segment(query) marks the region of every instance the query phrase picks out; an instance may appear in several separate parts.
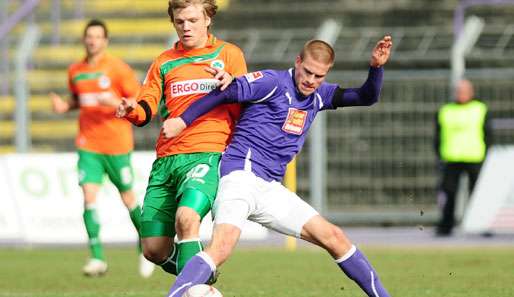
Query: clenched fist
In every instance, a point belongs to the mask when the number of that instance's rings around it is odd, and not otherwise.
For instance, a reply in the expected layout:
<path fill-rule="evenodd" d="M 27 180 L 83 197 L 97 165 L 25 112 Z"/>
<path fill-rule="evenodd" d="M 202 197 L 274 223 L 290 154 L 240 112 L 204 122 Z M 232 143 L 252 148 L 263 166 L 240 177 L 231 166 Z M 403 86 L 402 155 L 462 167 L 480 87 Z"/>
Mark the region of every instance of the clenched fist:
<path fill-rule="evenodd" d="M 118 106 L 116 112 L 116 117 L 121 118 L 125 117 L 128 114 L 133 111 L 136 107 L 137 103 L 135 99 L 121 98 L 121 102 Z"/>
<path fill-rule="evenodd" d="M 162 131 L 166 139 L 167 138 L 172 138 L 178 136 L 186 127 L 186 123 L 179 117 L 175 117 L 177 118 L 170 118 L 164 121 L 163 124 Z"/>

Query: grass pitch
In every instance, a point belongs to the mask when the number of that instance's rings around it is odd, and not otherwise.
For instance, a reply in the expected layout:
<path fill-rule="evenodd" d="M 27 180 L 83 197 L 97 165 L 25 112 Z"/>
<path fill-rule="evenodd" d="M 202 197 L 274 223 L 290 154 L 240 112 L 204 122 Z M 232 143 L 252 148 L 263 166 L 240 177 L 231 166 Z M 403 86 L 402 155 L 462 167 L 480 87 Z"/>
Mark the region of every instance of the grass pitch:
<path fill-rule="evenodd" d="M 106 247 L 109 266 L 109 272 L 102 278 L 88 278 L 81 275 L 81 268 L 88 255 L 87 250 L 74 248 L 0 249 L 0 297 L 146 297 L 165 296 L 170 285 L 174 279 L 158 268 L 150 279 L 141 279 L 137 273 L 137 259 L 135 249 Z M 514 248 L 363 248 L 393 297 L 501 297 L 514 296 Z M 227 297 L 317 297 L 334 296 L 358 297 L 365 296 L 356 285 L 344 276 L 328 255 L 318 249 L 300 249 L 294 252 L 277 249 L 256 249 L 240 248 L 222 268 L 220 278 L 215 286 Z"/>

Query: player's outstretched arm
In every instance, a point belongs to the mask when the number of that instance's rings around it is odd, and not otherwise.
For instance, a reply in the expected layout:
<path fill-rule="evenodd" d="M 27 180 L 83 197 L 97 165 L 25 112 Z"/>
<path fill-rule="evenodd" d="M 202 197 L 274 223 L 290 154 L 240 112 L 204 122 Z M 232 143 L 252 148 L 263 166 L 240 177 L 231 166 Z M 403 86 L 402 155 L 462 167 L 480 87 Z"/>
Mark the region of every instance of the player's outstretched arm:
<path fill-rule="evenodd" d="M 390 56 L 393 43 L 392 42 L 392 37 L 388 35 L 387 35 L 377 42 L 377 43 L 373 49 L 370 61 L 370 65 L 373 67 L 380 67 L 384 65 L 388 60 Z"/>
<path fill-rule="evenodd" d="M 387 35 L 377 42 L 372 51 L 370 62 L 370 67 L 367 80 L 365 82 L 360 88 L 350 88 L 344 89 L 340 87 L 337 89 L 332 99 L 332 104 L 334 107 L 357 106 L 370 106 L 378 101 L 382 85 L 383 75 L 383 70 L 382 66 L 386 64 L 391 54 L 392 42 L 392 37 Z"/>

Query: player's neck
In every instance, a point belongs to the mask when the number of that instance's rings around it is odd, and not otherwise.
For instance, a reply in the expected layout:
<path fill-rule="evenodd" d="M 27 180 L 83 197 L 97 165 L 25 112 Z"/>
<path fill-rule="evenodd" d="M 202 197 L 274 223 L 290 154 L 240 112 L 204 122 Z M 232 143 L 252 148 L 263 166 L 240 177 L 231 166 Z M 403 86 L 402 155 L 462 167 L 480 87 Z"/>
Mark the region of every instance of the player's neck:
<path fill-rule="evenodd" d="M 295 86 L 295 90 L 297 94 L 297 100 L 301 101 L 305 100 L 308 96 L 307 96 L 300 92 L 299 87 L 298 89 L 297 83 L 295 79 L 295 69 L 293 68 L 291 73 L 291 77 L 294 85 Z"/>
<path fill-rule="evenodd" d="M 86 60 L 88 65 L 94 65 L 98 64 L 98 63 L 104 55 L 106 53 L 103 51 L 96 54 L 88 55 L 87 54 Z"/>

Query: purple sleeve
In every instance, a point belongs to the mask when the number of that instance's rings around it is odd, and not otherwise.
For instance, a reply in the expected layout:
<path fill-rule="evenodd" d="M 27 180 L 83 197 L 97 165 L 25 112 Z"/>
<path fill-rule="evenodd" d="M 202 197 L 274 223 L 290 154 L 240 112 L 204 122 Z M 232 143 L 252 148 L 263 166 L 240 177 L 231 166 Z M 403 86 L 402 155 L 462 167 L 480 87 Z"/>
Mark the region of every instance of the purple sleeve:
<path fill-rule="evenodd" d="M 180 116 L 188 126 L 196 119 L 209 111 L 218 105 L 226 103 L 239 103 L 257 101 L 263 101 L 272 95 L 277 90 L 277 82 L 276 73 L 271 70 L 266 71 L 259 71 L 247 74 L 237 78 L 222 92 L 218 88 L 191 104 Z"/>
<path fill-rule="evenodd" d="M 279 78 L 277 74 L 274 70 L 266 70 L 262 71 L 258 71 L 247 74 L 236 79 L 239 87 L 238 92 L 237 98 L 239 103 L 247 102 L 251 102 L 256 103 L 265 101 L 273 95 L 278 89 L 278 84 Z"/>
<path fill-rule="evenodd" d="M 183 112 L 180 116 L 188 126 L 196 119 L 209 111 L 218 105 L 225 103 L 234 103 L 238 102 L 237 98 L 238 90 L 238 85 L 235 79 L 223 92 L 218 88 L 212 91 L 208 94 L 194 102 Z"/>
<path fill-rule="evenodd" d="M 383 75 L 383 68 L 370 67 L 367 80 L 360 88 L 350 88 L 346 89 L 338 88 L 334 93 L 332 97 L 332 104 L 331 104 L 333 108 L 339 107 L 352 106 L 368 106 L 373 104 L 377 102 L 379 97 L 382 85 Z"/>

